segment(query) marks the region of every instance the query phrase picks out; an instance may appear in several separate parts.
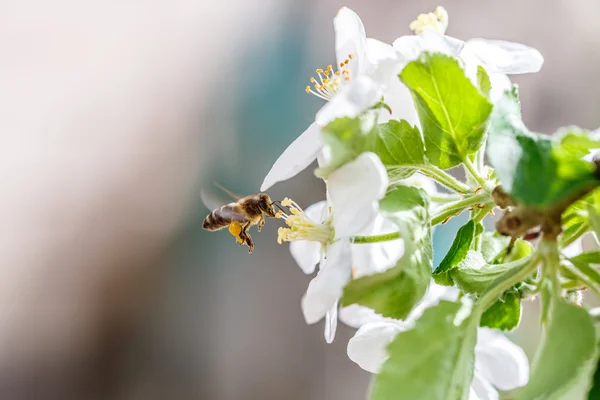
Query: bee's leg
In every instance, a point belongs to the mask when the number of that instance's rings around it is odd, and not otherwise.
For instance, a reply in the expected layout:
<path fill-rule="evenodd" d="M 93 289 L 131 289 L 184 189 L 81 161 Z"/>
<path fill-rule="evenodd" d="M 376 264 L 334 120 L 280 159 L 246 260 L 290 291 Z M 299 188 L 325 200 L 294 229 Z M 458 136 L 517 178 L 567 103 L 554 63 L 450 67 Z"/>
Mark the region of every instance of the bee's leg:
<path fill-rule="evenodd" d="M 261 215 L 257 225 L 257 229 L 259 233 L 260 232 L 262 228 L 265 224 L 265 219 L 263 215 Z"/>
<path fill-rule="evenodd" d="M 245 244 L 249 247 L 248 254 L 252 254 L 254 247 L 253 241 L 247 230 L 251 225 L 250 221 L 242 227 L 242 230 L 239 237 L 243 239 Z"/>
<path fill-rule="evenodd" d="M 246 234 L 245 242 L 248 246 L 249 248 L 248 253 L 251 255 L 254 249 L 254 244 L 252 239 L 250 235 L 248 234 Z"/>

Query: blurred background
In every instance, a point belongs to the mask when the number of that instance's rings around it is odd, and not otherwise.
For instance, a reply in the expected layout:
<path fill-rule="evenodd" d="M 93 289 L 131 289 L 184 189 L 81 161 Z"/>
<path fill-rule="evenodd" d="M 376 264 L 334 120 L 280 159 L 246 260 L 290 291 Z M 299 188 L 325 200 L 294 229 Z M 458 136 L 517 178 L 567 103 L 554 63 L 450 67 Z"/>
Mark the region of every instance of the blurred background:
<path fill-rule="evenodd" d="M 257 247 L 252 257 L 226 232 L 208 233 L 200 225 L 208 211 L 200 200 L 200 187 L 214 180 L 243 195 L 257 192 L 263 178 L 284 148 L 311 123 L 322 102 L 303 90 L 315 68 L 334 62 L 332 18 L 343 4 L 360 14 L 369 36 L 388 42 L 409 32 L 408 25 L 418 14 L 443 5 L 451 15 L 448 34 L 463 39 L 480 37 L 521 42 L 539 48 L 546 60 L 541 73 L 514 78 L 521 87 L 524 118 L 530 129 L 547 133 L 570 123 L 593 129 L 600 126 L 600 78 L 596 72 L 600 56 L 600 2 L 593 0 L 474 1 L 308 0 L 136 1 L 0 0 L 0 308 L 0 399 L 231 399 L 363 400 L 370 376 L 347 358 L 345 347 L 354 330 L 340 326 L 334 344 L 325 345 L 322 325 L 306 326 L 299 304 L 310 278 L 297 267 L 285 246 L 275 243 L 278 221 L 269 221 L 261 234 L 253 236 Z M 294 180 L 278 184 L 270 193 L 273 198 L 291 197 L 304 206 L 323 199 L 323 186 L 308 169 Z M 536 305 L 528 303 L 521 328 L 512 336 L 531 356 L 538 338 Z M 440 260 L 460 219 L 435 232 L 436 259 Z"/>

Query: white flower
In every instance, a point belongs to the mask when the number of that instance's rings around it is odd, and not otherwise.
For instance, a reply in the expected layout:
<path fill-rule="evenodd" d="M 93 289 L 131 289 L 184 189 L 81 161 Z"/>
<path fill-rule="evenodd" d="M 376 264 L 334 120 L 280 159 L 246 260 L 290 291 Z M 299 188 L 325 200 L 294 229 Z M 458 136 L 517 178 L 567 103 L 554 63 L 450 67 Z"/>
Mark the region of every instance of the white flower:
<path fill-rule="evenodd" d="M 290 200 L 285 200 L 281 203 L 290 208 L 291 214 L 283 216 L 288 227 L 279 229 L 279 242 L 290 241 L 290 250 L 295 260 L 306 274 L 314 272 L 316 265 L 320 265 L 318 274 L 310 283 L 302 301 L 302 310 L 307 323 L 312 324 L 326 317 L 325 338 L 330 343 L 333 339 L 337 322 L 337 303 L 342 293 L 343 288 L 350 279 L 353 266 L 369 269 L 371 257 L 393 257 L 399 251 L 383 250 L 373 256 L 369 250 L 373 245 L 361 245 L 362 249 L 354 249 L 357 245 L 350 246 L 349 238 L 353 235 L 370 233 L 375 229 L 382 229 L 383 222 L 377 217 L 378 200 L 384 196 L 388 185 L 387 172 L 378 157 L 372 153 L 363 153 L 353 161 L 330 174 L 327 183 L 329 202 L 321 202 L 311 206 L 305 212 L 295 203 Z M 357 257 L 354 264 L 352 256 Z"/>
<path fill-rule="evenodd" d="M 396 74 L 399 70 L 397 52 L 389 45 L 366 37 L 364 26 L 358 15 L 348 8 L 342 7 L 334 19 L 335 43 L 337 63 L 335 69 L 331 64 L 326 68 L 316 70 L 317 78 L 311 78 L 312 87 L 308 85 L 305 90 L 328 102 L 316 114 L 315 122 L 287 148 L 274 164 L 261 185 L 261 191 L 265 191 L 276 183 L 291 178 L 310 165 L 317 157 L 323 145 L 320 139 L 320 128 L 339 117 L 355 117 L 369 109 L 384 97 L 393 110 L 397 105 L 399 110 L 409 105 L 410 114 L 404 118 L 416 124 L 416 114 L 413 110 L 411 97 L 407 89 L 400 84 Z M 390 80 L 395 73 L 395 82 Z"/>
<path fill-rule="evenodd" d="M 432 282 L 427 292 L 421 301 L 404 321 L 385 318 L 366 308 L 354 305 L 340 310 L 340 319 L 348 325 L 359 328 L 354 337 L 349 341 L 347 349 L 349 358 L 362 368 L 373 373 L 378 373 L 381 367 L 388 357 L 385 349 L 398 333 L 411 329 L 417 320 L 427 308 L 434 306 L 441 300 L 456 300 L 458 293 L 457 289 L 440 286 Z M 526 385 L 529 377 L 529 366 L 527 358 L 522 349 L 513 343 L 502 334 L 486 328 L 479 328 L 475 353 L 475 369 L 470 391 L 470 400 L 490 400 L 499 398 L 497 390 L 509 390 Z"/>
<path fill-rule="evenodd" d="M 522 44 L 498 40 L 472 39 L 465 42 L 445 35 L 448 25 L 448 15 L 444 7 L 437 7 L 434 13 L 422 14 L 409 26 L 417 35 L 409 35 L 398 38 L 393 44 L 394 48 L 410 60 L 414 60 L 424 51 L 445 53 L 463 60 L 466 75 L 475 82 L 479 65 L 485 69 L 489 76 L 492 88 L 489 96 L 492 101 L 498 100 L 505 90 L 510 89 L 510 81 L 506 75 L 538 72 L 541 68 L 544 60 L 540 52 L 533 48 Z"/>

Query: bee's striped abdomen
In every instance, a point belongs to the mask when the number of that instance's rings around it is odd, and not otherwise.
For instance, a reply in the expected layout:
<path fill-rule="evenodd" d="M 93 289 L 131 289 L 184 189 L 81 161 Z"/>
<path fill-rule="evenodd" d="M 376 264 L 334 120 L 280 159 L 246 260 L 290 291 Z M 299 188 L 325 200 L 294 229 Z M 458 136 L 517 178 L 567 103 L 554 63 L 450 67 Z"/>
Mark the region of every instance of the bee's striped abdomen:
<path fill-rule="evenodd" d="M 203 224 L 203 228 L 207 230 L 212 231 L 218 230 L 228 226 L 232 221 L 236 221 L 242 223 L 247 222 L 247 218 L 246 218 L 238 213 L 235 208 L 236 204 L 235 203 L 231 203 L 213 211 L 204 219 Z"/>

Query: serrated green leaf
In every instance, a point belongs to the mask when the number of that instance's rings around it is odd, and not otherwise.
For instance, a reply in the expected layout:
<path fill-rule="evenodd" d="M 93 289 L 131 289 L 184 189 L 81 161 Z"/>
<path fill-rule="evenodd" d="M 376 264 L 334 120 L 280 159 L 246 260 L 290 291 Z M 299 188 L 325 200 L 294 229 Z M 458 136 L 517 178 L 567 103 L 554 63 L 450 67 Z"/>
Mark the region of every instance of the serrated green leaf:
<path fill-rule="evenodd" d="M 532 366 L 532 370 L 529 383 L 526 387 L 518 391 L 516 398 L 520 400 L 545 399 L 560 391 L 567 389 L 577 378 L 579 374 L 584 372 L 584 366 L 594 356 L 596 349 L 596 331 L 593 319 L 583 308 L 565 302 L 557 296 L 553 296 L 545 302 L 548 302 L 548 311 L 542 341 L 537 350 Z M 545 292 L 547 298 L 549 293 Z"/>
<path fill-rule="evenodd" d="M 385 217 L 393 221 L 397 225 L 405 244 L 405 250 L 404 255 L 395 266 L 381 273 L 365 276 L 352 281 L 345 286 L 341 305 L 359 304 L 370 308 L 379 314 L 389 318 L 404 319 L 423 296 L 431 280 L 432 262 L 431 227 L 429 220 L 429 203 L 427 195 L 423 190 L 414 187 L 402 186 L 397 186 L 380 201 L 380 210 Z"/>
<path fill-rule="evenodd" d="M 416 126 L 412 126 L 405 120 L 398 121 L 393 120 L 380 124 L 370 124 L 370 115 L 353 118 L 338 118 L 322 129 L 322 140 L 328 148 L 329 160 L 327 164 L 317 170 L 318 176 L 325 177 L 330 173 L 364 152 L 372 152 L 378 155 L 384 165 L 388 170 L 392 170 L 396 179 L 404 179 L 409 177 L 420 167 L 429 164 L 425 155 L 425 147 L 421 133 Z"/>
<path fill-rule="evenodd" d="M 440 263 L 433 273 L 433 276 L 436 283 L 448 286 L 452 286 L 453 282 L 448 272 L 457 266 L 466 256 L 471 246 L 474 236 L 476 224 L 473 220 L 470 220 L 459 229 L 453 242 L 445 257 Z"/>
<path fill-rule="evenodd" d="M 489 77 L 487 73 L 484 68 L 480 65 L 477 68 L 477 77 L 478 85 L 480 89 L 484 94 L 488 95 L 491 89 L 491 85 Z"/>
<path fill-rule="evenodd" d="M 398 334 L 388 348 L 389 357 L 374 380 L 370 390 L 370 398 L 374 400 L 407 399 L 417 399 L 440 400 L 453 399 L 458 400 L 467 399 L 474 369 L 474 348 L 476 340 L 476 328 L 469 318 L 457 326 L 454 321 L 461 304 L 442 301 L 437 306 L 427 309 L 412 329 Z"/>
<path fill-rule="evenodd" d="M 408 64 L 400 74 L 400 78 L 411 91 L 423 130 L 428 160 L 434 165 L 445 170 L 458 165 L 467 157 L 476 153 L 482 145 L 485 139 L 486 122 L 493 106 L 478 90 L 465 75 L 456 59 L 443 54 L 423 53 L 419 59 Z"/>
<path fill-rule="evenodd" d="M 518 269 L 529 263 L 529 259 L 521 259 L 511 262 L 503 264 L 491 265 L 486 264 L 480 253 L 470 251 L 469 254 L 459 266 L 451 272 L 451 276 L 456 285 L 464 292 L 479 295 L 485 293 L 489 287 L 493 285 L 495 281 L 510 271 L 516 273 Z"/>
<path fill-rule="evenodd" d="M 510 331 L 516 328 L 519 324 L 521 316 L 521 301 L 518 294 L 509 292 L 504 295 L 503 299 L 499 299 L 486 310 L 481 317 L 480 326 Z"/>
<path fill-rule="evenodd" d="M 513 198 L 527 206 L 542 208 L 561 204 L 585 191 L 600 184 L 594 175 L 595 168 L 594 164 L 577 158 L 563 148 L 559 141 L 554 141 L 547 137 L 528 131 L 521 119 L 518 102 L 510 95 L 505 95 L 495 106 L 490 119 L 487 154 L 491 164 L 494 168 L 504 190 L 510 194 Z"/>

